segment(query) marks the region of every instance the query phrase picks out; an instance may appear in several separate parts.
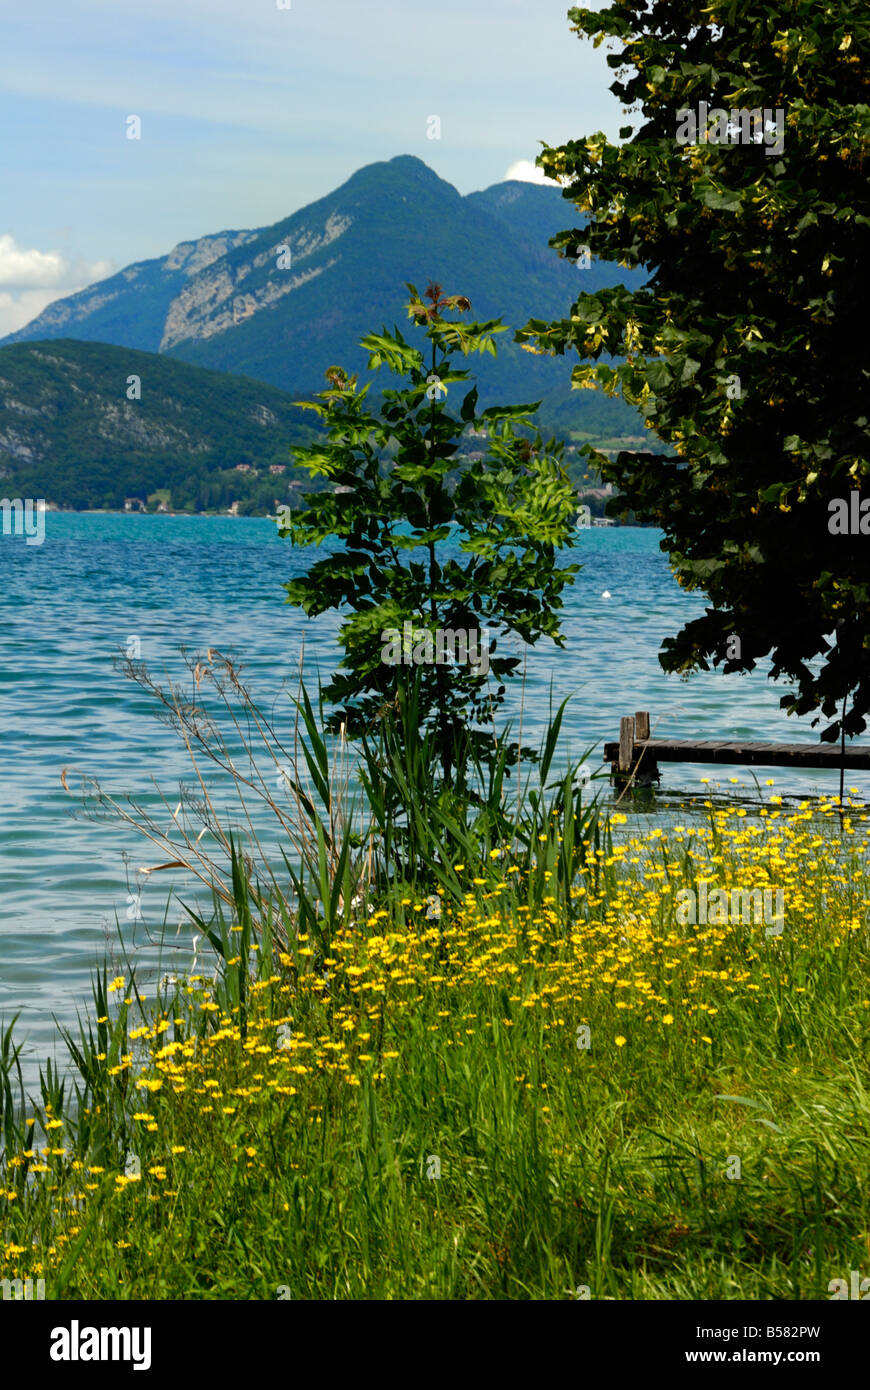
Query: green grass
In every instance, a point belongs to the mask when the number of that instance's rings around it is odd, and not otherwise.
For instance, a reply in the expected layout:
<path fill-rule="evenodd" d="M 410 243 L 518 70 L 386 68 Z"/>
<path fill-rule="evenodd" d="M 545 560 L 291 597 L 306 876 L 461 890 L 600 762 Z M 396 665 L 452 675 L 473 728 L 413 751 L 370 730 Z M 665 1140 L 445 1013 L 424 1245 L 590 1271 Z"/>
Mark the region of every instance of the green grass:
<path fill-rule="evenodd" d="M 829 1296 L 830 1282 L 868 1268 L 870 1124 L 865 1062 L 870 1034 L 866 868 L 867 811 L 860 805 L 729 805 L 713 800 L 632 837 L 627 815 L 591 804 L 576 766 L 555 775 L 563 706 L 555 712 L 534 768 L 511 771 L 506 740 L 489 767 L 476 765 L 471 743 L 456 770 L 462 796 L 437 781 L 437 747 L 414 732 L 415 708 L 363 746 L 360 788 L 352 799 L 343 743 L 334 758 L 304 690 L 292 747 L 284 747 L 227 662 L 211 657 L 193 667 L 197 704 L 133 671 L 182 734 L 204 788 L 208 765 L 234 777 L 240 807 L 236 832 L 172 817 L 170 833 L 96 795 L 212 888 L 215 910 L 188 909 L 210 961 L 148 999 L 133 974 L 95 980 L 93 1007 L 68 1042 L 73 1081 L 47 1064 L 35 1099 L 24 1101 L 13 1027 L 0 1035 L 0 1278 L 44 1278 L 48 1298 L 810 1299 Z M 784 920 L 687 921 L 678 894 L 703 882 L 714 888 L 783 891 Z M 285 868 L 270 865 L 257 838 L 255 798 L 278 818 Z M 274 800 L 275 779 L 257 768 L 279 764 L 287 799 Z"/>
<path fill-rule="evenodd" d="M 0 1174 L 0 1216 L 8 1277 L 45 1276 L 48 1298 L 413 1299 L 827 1299 L 830 1280 L 870 1269 L 867 1185 L 870 1121 L 866 1064 L 870 1011 L 863 877 L 866 814 L 772 810 L 750 816 L 709 807 L 705 819 L 614 848 L 588 834 L 582 864 L 564 892 L 516 848 L 464 864 L 460 895 L 388 896 L 338 925 L 328 941 L 262 931 L 236 879 L 237 910 L 214 933 L 216 982 L 193 978 L 169 997 L 138 1003 L 134 979 L 114 992 L 103 975 L 92 1019 L 77 1046 L 78 1104 L 48 1075 L 27 1132 L 19 1132 L 5 1093 L 6 1159 Z M 786 891 L 786 922 L 780 936 L 757 925 L 674 926 L 673 892 L 703 876 L 724 883 L 780 883 Z M 539 849 L 543 864 L 565 826 L 555 821 Z M 126 1152 L 139 1156 L 141 1177 L 123 1178 Z M 6 1074 L 15 1072 L 11 1034 L 0 1054 Z"/>

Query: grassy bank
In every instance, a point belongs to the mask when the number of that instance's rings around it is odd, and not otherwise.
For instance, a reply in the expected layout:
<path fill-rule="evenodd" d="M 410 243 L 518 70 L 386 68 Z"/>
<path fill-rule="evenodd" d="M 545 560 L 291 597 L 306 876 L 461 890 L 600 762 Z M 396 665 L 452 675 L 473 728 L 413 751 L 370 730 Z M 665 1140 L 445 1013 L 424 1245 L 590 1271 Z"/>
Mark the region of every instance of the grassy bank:
<path fill-rule="evenodd" d="M 359 901 L 333 932 L 295 932 L 256 914 L 237 864 L 235 908 L 213 932 L 216 974 L 183 979 L 162 995 L 142 1000 L 133 977 L 99 981 L 93 1015 L 76 1043 L 79 1106 L 49 1073 L 21 1128 L 14 1107 L 14 1044 L 5 1041 L 5 1161 L 0 1176 L 1 1275 L 44 1277 L 48 1298 L 504 1298 L 826 1299 L 830 1280 L 870 1269 L 868 1045 L 870 1008 L 864 866 L 868 819 L 864 808 L 781 811 L 775 801 L 758 812 L 707 806 L 706 817 L 615 844 L 602 832 L 588 833 L 564 892 L 557 866 L 567 827 L 551 819 L 528 854 L 499 844 L 454 869 L 462 891 Z M 783 889 L 785 911 L 779 932 L 757 922 L 679 924 L 675 895 L 700 883 Z"/>

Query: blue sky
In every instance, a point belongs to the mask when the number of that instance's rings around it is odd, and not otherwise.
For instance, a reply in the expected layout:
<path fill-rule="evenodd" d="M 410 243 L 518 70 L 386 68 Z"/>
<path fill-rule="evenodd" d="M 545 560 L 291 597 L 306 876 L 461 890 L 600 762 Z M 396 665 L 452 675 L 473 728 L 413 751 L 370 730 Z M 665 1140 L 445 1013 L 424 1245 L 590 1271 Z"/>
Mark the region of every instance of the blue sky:
<path fill-rule="evenodd" d="M 136 260 L 165 254 L 179 241 L 224 229 L 268 225 L 331 191 L 363 165 L 403 153 L 416 154 L 463 193 L 530 172 L 542 140 L 555 144 L 601 129 L 614 138 L 624 119 L 609 86 L 605 52 L 570 31 L 566 0 L 293 0 L 289 9 L 280 0 L 55 0 L 9 0 L 0 17 L 0 336 L 24 324 L 51 301 Z M 126 139 L 129 115 L 142 119 L 141 140 Z M 427 139 L 428 117 L 441 120 L 441 138 Z"/>

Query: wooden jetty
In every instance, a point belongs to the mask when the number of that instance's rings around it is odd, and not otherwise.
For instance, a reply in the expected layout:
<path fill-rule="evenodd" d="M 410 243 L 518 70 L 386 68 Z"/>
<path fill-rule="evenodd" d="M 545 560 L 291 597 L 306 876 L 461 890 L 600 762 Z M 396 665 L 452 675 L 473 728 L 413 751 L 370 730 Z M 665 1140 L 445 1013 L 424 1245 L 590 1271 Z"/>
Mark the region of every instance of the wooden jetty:
<path fill-rule="evenodd" d="M 620 720 L 620 736 L 618 742 L 605 742 L 602 759 L 611 763 L 612 773 L 619 779 L 631 779 L 641 786 L 660 779 L 659 762 L 685 762 L 755 766 L 786 766 L 837 771 L 841 769 L 870 770 L 870 745 L 848 745 L 842 751 L 839 743 L 809 743 L 785 744 L 740 740 L 657 739 L 650 736 L 650 717 L 648 712 L 641 711 Z"/>

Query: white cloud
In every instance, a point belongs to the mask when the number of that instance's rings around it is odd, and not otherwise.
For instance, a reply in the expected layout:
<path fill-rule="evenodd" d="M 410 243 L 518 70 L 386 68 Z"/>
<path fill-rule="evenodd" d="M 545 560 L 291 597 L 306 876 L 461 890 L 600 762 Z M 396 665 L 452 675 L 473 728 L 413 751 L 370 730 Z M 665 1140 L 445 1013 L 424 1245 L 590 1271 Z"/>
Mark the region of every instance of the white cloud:
<path fill-rule="evenodd" d="M 113 273 L 113 263 L 106 260 L 88 263 L 80 259 L 70 260 L 57 250 L 43 251 L 18 246 L 11 235 L 4 234 L 0 236 L 0 338 L 23 327 L 43 311 L 52 301 L 71 294 Z"/>
<path fill-rule="evenodd" d="M 45 289 L 51 288 L 62 289 L 69 293 L 83 284 L 89 284 L 111 273 L 112 262 L 100 261 L 90 264 L 69 261 L 60 251 L 43 252 L 35 248 L 26 249 L 18 246 L 11 235 L 4 234 L 0 236 L 0 288 Z"/>
<path fill-rule="evenodd" d="M 19 248 L 11 235 L 0 235 L 0 286 L 43 287 L 62 283 L 66 266 L 63 256 L 57 251 L 42 252 L 36 249 Z"/>
<path fill-rule="evenodd" d="M 522 159 L 511 164 L 504 176 L 504 180 L 514 180 L 539 184 L 545 184 L 553 186 L 560 186 L 557 181 L 547 178 L 542 169 L 528 159 Z"/>
<path fill-rule="evenodd" d="M 51 302 L 58 297 L 56 291 L 28 290 L 16 295 L 0 290 L 0 339 L 23 327 L 39 314 Z"/>

